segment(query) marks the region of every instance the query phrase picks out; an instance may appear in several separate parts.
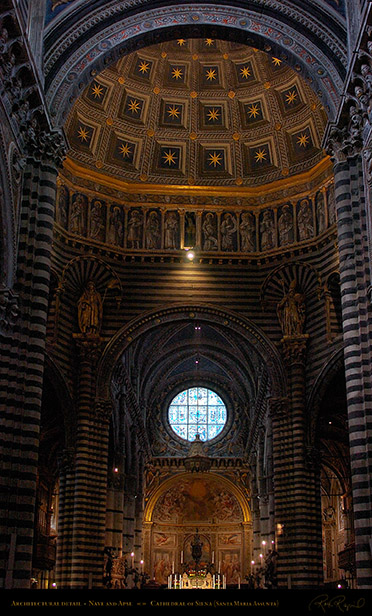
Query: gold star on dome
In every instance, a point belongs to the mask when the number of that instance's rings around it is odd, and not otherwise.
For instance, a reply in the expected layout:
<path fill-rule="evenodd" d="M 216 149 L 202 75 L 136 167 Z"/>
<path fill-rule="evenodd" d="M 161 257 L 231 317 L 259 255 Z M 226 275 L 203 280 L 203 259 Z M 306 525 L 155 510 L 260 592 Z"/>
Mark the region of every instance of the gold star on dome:
<path fill-rule="evenodd" d="M 295 90 L 291 90 L 286 96 L 286 100 L 287 104 L 293 104 L 297 97 L 297 94 Z"/>
<path fill-rule="evenodd" d="M 210 38 L 207 38 L 205 41 L 205 43 L 208 47 L 213 46 L 214 42 L 214 40 Z"/>
<path fill-rule="evenodd" d="M 186 42 L 186 40 L 184 39 L 179 39 L 178 38 L 177 43 L 180 46 L 184 46 Z"/>
<path fill-rule="evenodd" d="M 143 74 L 147 73 L 149 70 L 149 63 L 145 61 L 142 61 L 139 66 L 139 71 Z"/>
<path fill-rule="evenodd" d="M 240 72 L 241 76 L 246 79 L 251 75 L 250 68 L 249 70 L 248 66 L 246 66 L 242 68 Z"/>
<path fill-rule="evenodd" d="M 206 70 L 206 76 L 207 80 L 212 81 L 216 79 L 216 69 L 211 69 L 213 68 Z"/>
<path fill-rule="evenodd" d="M 129 157 L 130 156 L 132 152 L 130 147 L 127 142 L 124 145 L 124 143 L 120 145 L 119 150 L 120 152 L 123 156 L 123 158 Z"/>
<path fill-rule="evenodd" d="M 256 118 L 260 113 L 259 107 L 258 103 L 254 103 L 248 107 L 248 114 L 250 118 Z"/>
<path fill-rule="evenodd" d="M 212 153 L 214 154 L 210 154 L 209 157 L 209 166 L 213 166 L 212 165 L 216 168 L 217 165 L 221 165 L 222 154 L 215 152 Z"/>
<path fill-rule="evenodd" d="M 98 84 L 94 84 L 92 88 L 92 92 L 95 98 L 100 98 L 103 92 L 103 88 Z"/>
<path fill-rule="evenodd" d="M 138 113 L 140 109 L 140 102 L 135 99 L 131 99 L 128 104 L 128 108 L 134 115 L 134 113 Z"/>
<path fill-rule="evenodd" d="M 209 121 L 216 121 L 219 119 L 220 113 L 218 109 L 214 108 L 213 108 L 211 109 L 210 109 L 207 116 Z"/>
<path fill-rule="evenodd" d="M 163 158 L 166 164 L 169 164 L 170 167 L 172 164 L 176 164 L 176 154 L 170 150 L 164 154 Z"/>
<path fill-rule="evenodd" d="M 177 67 L 173 69 L 172 74 L 172 78 L 175 79 L 181 79 L 183 76 L 182 69 L 178 67 Z"/>
<path fill-rule="evenodd" d="M 83 142 L 87 142 L 89 137 L 89 131 L 86 129 L 80 126 L 80 127 L 77 134 L 78 134 L 79 139 Z"/>
<path fill-rule="evenodd" d="M 307 147 L 310 138 L 309 137 L 306 133 L 302 133 L 297 139 L 297 144 L 301 147 Z"/>
<path fill-rule="evenodd" d="M 283 61 L 278 58 L 274 57 L 272 57 L 272 63 L 276 66 L 280 66 L 282 62 Z"/>
<path fill-rule="evenodd" d="M 176 119 L 179 117 L 180 111 L 179 107 L 176 105 L 172 105 L 174 106 L 170 106 L 167 110 L 168 115 L 172 118 Z"/>
<path fill-rule="evenodd" d="M 267 152 L 262 148 L 255 152 L 255 159 L 258 163 L 262 162 L 266 160 Z"/>

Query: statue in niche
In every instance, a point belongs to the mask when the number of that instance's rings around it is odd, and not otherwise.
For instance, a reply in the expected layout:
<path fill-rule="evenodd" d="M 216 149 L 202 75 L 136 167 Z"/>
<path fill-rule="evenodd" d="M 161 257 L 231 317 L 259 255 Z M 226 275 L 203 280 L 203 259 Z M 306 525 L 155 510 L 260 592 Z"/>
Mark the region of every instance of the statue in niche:
<path fill-rule="evenodd" d="M 142 225 L 142 218 L 141 213 L 137 210 L 133 210 L 129 218 L 128 224 L 128 228 L 127 243 L 129 248 L 133 248 L 137 249 L 141 247 Z"/>
<path fill-rule="evenodd" d="M 279 303 L 277 306 L 277 313 L 283 336 L 302 336 L 305 322 L 305 296 L 297 291 L 297 284 L 295 279 L 290 284 L 288 292 Z"/>
<path fill-rule="evenodd" d="M 101 327 L 102 321 L 103 305 L 100 293 L 96 289 L 95 285 L 93 281 L 89 281 L 86 287 L 78 301 L 78 322 L 81 333 L 86 334 L 99 334 Z"/>
<path fill-rule="evenodd" d="M 149 215 L 146 224 L 145 234 L 146 248 L 149 249 L 155 249 L 159 247 L 160 231 L 160 227 L 159 220 L 157 212 L 153 211 Z"/>
<path fill-rule="evenodd" d="M 290 244 L 293 240 L 293 218 L 290 210 L 290 206 L 286 204 L 283 206 L 281 214 L 279 218 L 278 223 L 279 240 L 281 247 Z"/>
<path fill-rule="evenodd" d="M 334 185 L 332 184 L 329 189 L 328 196 L 328 210 L 329 222 L 332 226 L 336 221 L 336 215 L 335 198 L 335 194 Z"/>
<path fill-rule="evenodd" d="M 236 221 L 234 217 L 233 217 L 231 213 L 226 213 L 222 220 L 220 229 L 221 233 L 221 249 L 224 251 L 230 251 L 234 250 L 234 235 L 236 231 L 237 227 Z"/>
<path fill-rule="evenodd" d="M 115 206 L 110 214 L 109 222 L 108 237 L 108 243 L 115 245 L 122 245 L 123 235 L 123 224 L 121 214 L 121 209 L 117 206 Z"/>
<path fill-rule="evenodd" d="M 59 222 L 64 229 L 68 228 L 67 227 L 68 215 L 68 202 L 69 196 L 67 188 L 65 186 L 61 186 L 59 196 L 58 206 Z"/>
<path fill-rule="evenodd" d="M 195 212 L 185 212 L 185 230 L 184 247 L 194 247 L 196 243 L 196 231 Z"/>
<path fill-rule="evenodd" d="M 299 239 L 300 241 L 308 239 L 314 236 L 314 226 L 312 212 L 309 200 L 307 199 L 303 199 L 300 204 L 298 215 L 298 221 Z"/>
<path fill-rule="evenodd" d="M 178 218 L 176 212 L 169 212 L 166 217 L 165 222 L 164 241 L 164 245 L 165 249 L 176 249 L 178 242 Z"/>
<path fill-rule="evenodd" d="M 255 250 L 255 223 L 254 216 L 248 212 L 244 212 L 241 216 L 240 228 L 241 238 L 241 250 L 244 252 L 251 252 Z"/>
<path fill-rule="evenodd" d="M 325 214 L 324 205 L 324 201 L 322 196 L 320 196 L 318 201 L 316 210 L 317 220 L 318 232 L 319 234 L 323 232 L 324 231 L 326 227 Z"/>
<path fill-rule="evenodd" d="M 84 209 L 85 203 L 82 195 L 77 195 L 74 200 L 72 204 L 71 210 L 70 227 L 71 232 L 78 235 L 84 235 L 85 226 L 84 215 Z"/>
<path fill-rule="evenodd" d="M 95 201 L 92 206 L 91 210 L 90 231 L 90 237 L 93 239 L 102 239 L 102 232 L 104 231 L 105 227 L 103 220 L 102 204 L 101 201 Z"/>
<path fill-rule="evenodd" d="M 271 210 L 264 210 L 263 217 L 260 225 L 261 239 L 261 248 L 264 250 L 268 250 L 274 248 L 275 244 L 275 231 L 273 218 Z"/>
<path fill-rule="evenodd" d="M 218 250 L 218 243 L 216 235 L 216 227 L 213 213 L 210 212 L 206 214 L 204 222 L 202 227 L 204 240 L 203 245 L 203 250 L 207 251 Z"/>

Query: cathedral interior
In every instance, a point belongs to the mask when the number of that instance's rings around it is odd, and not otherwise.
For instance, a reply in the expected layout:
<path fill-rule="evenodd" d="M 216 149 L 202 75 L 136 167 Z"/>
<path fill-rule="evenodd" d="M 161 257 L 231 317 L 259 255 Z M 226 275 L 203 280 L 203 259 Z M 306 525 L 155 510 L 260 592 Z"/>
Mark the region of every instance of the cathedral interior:
<path fill-rule="evenodd" d="M 76 0 L 2 0 L 0 12 L 0 254 L 1 486 L 0 589 L 255 589 L 372 588 L 372 323 L 371 240 L 372 12 L 368 0 L 263 0 L 219 2 Z"/>

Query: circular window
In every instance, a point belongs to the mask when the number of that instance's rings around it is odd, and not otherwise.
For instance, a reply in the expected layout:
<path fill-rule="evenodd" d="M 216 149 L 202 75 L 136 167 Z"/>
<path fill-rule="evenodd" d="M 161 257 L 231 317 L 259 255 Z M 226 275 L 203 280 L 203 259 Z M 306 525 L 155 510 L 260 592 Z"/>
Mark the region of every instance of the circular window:
<path fill-rule="evenodd" d="M 223 429 L 226 423 L 227 415 L 226 407 L 220 396 L 213 391 L 203 387 L 193 387 L 179 393 L 174 397 L 169 406 L 168 413 L 169 424 L 175 433 L 180 437 L 189 441 L 194 441 L 197 433 L 202 441 L 207 441 L 216 437 Z"/>

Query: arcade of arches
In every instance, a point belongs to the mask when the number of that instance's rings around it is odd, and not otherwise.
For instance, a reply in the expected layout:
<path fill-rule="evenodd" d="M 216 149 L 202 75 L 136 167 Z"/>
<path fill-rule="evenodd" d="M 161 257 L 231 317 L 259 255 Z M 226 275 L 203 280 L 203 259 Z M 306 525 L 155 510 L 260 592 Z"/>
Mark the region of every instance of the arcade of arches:
<path fill-rule="evenodd" d="M 2 514 L 0 581 L 1 588 L 165 588 L 179 584 L 219 585 L 231 588 L 308 588 L 343 585 L 355 589 L 372 588 L 371 439 L 371 248 L 370 155 L 372 49 L 370 2 L 341 0 L 311 0 L 304 13 L 302 1 L 211 3 L 64 1 L 33 2 L 4 0 L 0 14 L 1 96 L 1 243 L 0 315 L 1 350 Z"/>

